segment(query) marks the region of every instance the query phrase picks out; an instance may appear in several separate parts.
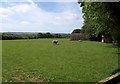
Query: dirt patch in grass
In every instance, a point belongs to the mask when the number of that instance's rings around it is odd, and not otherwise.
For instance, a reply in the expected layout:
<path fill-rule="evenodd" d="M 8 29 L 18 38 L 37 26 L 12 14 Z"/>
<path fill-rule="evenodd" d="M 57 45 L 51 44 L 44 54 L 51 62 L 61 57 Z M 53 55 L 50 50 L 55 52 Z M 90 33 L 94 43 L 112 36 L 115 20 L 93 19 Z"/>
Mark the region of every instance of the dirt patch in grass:
<path fill-rule="evenodd" d="M 13 82 L 15 81 L 20 82 L 26 82 L 20 79 L 22 78 L 18 77 L 14 77 L 11 79 L 15 80 Z"/>
<path fill-rule="evenodd" d="M 41 80 L 37 77 L 31 75 L 31 76 L 28 77 L 28 80 L 31 82 L 41 82 Z"/>
<path fill-rule="evenodd" d="M 43 82 L 39 79 L 40 78 L 34 75 L 30 75 L 29 73 L 29 76 L 26 72 L 26 75 L 24 72 L 24 76 L 22 73 L 21 75 L 12 77 L 12 82 Z"/>

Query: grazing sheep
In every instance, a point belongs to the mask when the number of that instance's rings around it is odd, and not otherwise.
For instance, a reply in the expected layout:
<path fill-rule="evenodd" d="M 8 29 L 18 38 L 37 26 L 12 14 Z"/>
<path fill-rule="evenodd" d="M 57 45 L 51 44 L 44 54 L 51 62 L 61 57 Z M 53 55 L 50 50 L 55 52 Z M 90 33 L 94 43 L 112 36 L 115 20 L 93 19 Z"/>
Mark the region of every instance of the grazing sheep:
<path fill-rule="evenodd" d="M 57 44 L 58 44 L 58 40 L 53 40 L 52 43 Z"/>

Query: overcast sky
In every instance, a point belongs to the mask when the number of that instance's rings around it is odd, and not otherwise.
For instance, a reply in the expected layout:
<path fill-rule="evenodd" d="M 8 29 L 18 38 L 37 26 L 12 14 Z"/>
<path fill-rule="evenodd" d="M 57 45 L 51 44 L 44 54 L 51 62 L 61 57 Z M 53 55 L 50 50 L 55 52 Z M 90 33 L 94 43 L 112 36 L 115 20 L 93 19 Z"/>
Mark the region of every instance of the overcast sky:
<path fill-rule="evenodd" d="M 24 2 L 0 2 L 0 31 L 5 32 L 3 31 L 10 32 L 43 32 L 60 33 L 71 33 L 74 29 L 79 28 L 81 28 L 83 24 L 83 21 L 81 9 L 78 3 L 76 2 L 41 2 L 34 2 L 31 0 L 27 0 Z"/>

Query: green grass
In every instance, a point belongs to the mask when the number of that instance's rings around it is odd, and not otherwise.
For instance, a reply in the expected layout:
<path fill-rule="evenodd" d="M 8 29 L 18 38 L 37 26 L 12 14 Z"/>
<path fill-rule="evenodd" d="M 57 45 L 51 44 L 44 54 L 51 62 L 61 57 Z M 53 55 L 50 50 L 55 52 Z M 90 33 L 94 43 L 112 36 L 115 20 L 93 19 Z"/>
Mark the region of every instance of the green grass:
<path fill-rule="evenodd" d="M 23 81 L 28 82 L 33 81 L 33 82 L 37 81 L 40 82 L 44 81 L 65 82 L 95 82 L 105 78 L 109 76 L 112 72 L 118 68 L 118 63 L 117 48 L 111 44 L 102 43 L 98 42 L 85 41 L 81 42 L 75 41 L 71 41 L 68 39 L 59 39 L 60 43 L 59 45 L 52 44 L 52 39 L 39 39 L 35 40 L 6 40 L 2 41 L 2 64 L 3 68 L 2 69 L 3 77 L 3 81 L 14 81 L 18 82 Z"/>

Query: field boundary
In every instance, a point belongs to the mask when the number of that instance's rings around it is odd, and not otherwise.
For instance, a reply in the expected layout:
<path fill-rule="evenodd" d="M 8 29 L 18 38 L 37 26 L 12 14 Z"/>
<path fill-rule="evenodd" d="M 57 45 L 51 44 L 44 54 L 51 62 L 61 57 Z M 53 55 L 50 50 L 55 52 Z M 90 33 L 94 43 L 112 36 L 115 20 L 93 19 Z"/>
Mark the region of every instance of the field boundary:
<path fill-rule="evenodd" d="M 111 76 L 99 81 L 97 84 L 115 84 L 119 82 L 120 82 L 120 72 L 117 73 Z"/>

